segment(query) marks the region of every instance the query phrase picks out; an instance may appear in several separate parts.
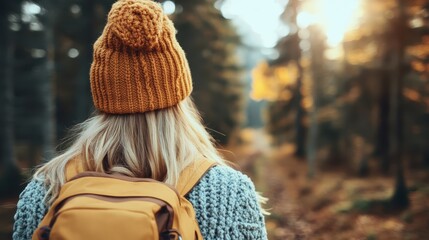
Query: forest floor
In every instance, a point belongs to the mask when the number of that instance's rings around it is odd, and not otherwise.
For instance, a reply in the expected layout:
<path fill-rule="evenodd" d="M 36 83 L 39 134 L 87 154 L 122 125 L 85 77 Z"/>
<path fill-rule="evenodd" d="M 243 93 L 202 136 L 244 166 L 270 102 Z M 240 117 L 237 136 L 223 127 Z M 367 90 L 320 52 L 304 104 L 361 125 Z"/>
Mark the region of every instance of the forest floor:
<path fill-rule="evenodd" d="M 12 239 L 13 216 L 16 210 L 16 202 L 15 197 L 14 199 L 2 200 L 0 203 L 0 240 L 7 240 Z"/>
<path fill-rule="evenodd" d="M 387 202 L 393 191 L 394 181 L 393 177 L 385 176 L 375 173 L 364 178 L 360 178 L 341 169 L 319 172 L 311 179 L 307 177 L 307 168 L 305 160 L 293 158 L 293 146 L 287 145 L 276 148 L 269 148 L 262 131 L 248 130 L 241 135 L 241 143 L 232 148 L 225 154 L 226 158 L 237 164 L 241 169 L 250 176 L 255 183 L 256 189 L 269 199 L 265 206 L 272 215 L 266 217 L 267 228 L 270 240 L 290 239 L 341 240 L 416 240 L 429 239 L 429 174 L 427 169 L 421 170 L 413 170 L 412 174 L 406 171 L 406 181 L 409 189 L 410 207 L 404 210 L 391 209 Z"/>

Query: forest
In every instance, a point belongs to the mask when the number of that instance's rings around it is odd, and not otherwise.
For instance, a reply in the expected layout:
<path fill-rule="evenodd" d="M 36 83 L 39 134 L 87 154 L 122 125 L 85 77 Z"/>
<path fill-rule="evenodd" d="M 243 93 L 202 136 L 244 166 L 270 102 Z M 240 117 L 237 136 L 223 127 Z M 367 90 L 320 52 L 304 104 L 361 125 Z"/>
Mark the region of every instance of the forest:
<path fill-rule="evenodd" d="M 272 48 L 262 47 L 250 44 L 251 35 L 240 32 L 238 24 L 222 11 L 230 0 L 160 0 L 164 10 L 175 23 L 178 41 L 185 51 L 191 69 L 194 89 L 192 95 L 206 125 L 224 157 L 253 180 L 257 191 L 269 200 L 262 206 L 271 213 L 265 217 L 269 239 L 325 239 L 412 240 L 429 239 L 429 0 L 278 0 L 282 6 L 279 20 L 284 30 Z M 0 2 L 0 186 L 0 239 L 10 239 L 18 195 L 23 189 L 37 166 L 49 160 L 68 146 L 67 137 L 70 129 L 90 116 L 94 110 L 91 99 L 89 76 L 93 44 L 103 29 L 108 11 L 115 0 L 15 0 Z M 251 0 L 263 6 L 263 0 Z"/>

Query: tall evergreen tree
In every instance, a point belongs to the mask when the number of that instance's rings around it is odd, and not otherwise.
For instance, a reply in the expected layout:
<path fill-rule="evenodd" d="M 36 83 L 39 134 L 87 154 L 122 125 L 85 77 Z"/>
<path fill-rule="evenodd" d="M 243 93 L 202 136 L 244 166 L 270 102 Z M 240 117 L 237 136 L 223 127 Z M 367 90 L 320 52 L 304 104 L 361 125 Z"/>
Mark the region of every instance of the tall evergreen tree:
<path fill-rule="evenodd" d="M 57 16 L 54 27 L 55 49 L 55 59 L 56 63 L 55 74 L 57 99 L 56 100 L 57 110 L 56 114 L 58 138 L 63 138 L 66 134 L 67 130 L 73 125 L 86 119 L 89 115 L 92 109 L 92 105 L 89 80 L 89 70 L 92 59 L 92 52 L 93 44 L 100 33 L 104 25 L 105 17 L 111 5 L 114 1 L 78 0 L 65 0 L 57 7 Z M 109 6 L 104 7 L 104 4 Z"/>
<path fill-rule="evenodd" d="M 30 149 L 28 156 L 24 156 L 30 161 L 29 165 L 33 166 L 41 161 L 42 156 L 48 160 L 54 154 L 55 148 L 55 120 L 54 115 L 55 107 L 54 103 L 53 78 L 54 64 L 52 23 L 55 12 L 54 7 L 54 1 L 47 0 L 38 2 L 24 2 L 22 16 L 23 21 L 17 39 L 16 57 L 17 63 L 15 67 L 16 81 L 15 89 L 16 97 L 16 131 L 18 143 Z"/>
<path fill-rule="evenodd" d="M 64 0 L 58 5 L 54 28 L 55 50 L 55 62 L 56 104 L 57 134 L 59 139 L 65 137 L 69 128 L 79 122 L 81 122 L 87 118 L 93 109 L 90 90 L 89 71 L 92 58 L 93 45 L 96 39 L 101 33 L 106 21 L 106 16 L 115 0 Z"/>
<path fill-rule="evenodd" d="M 11 30 L 11 25 L 16 23 L 17 19 L 10 19 L 18 15 L 19 9 L 19 1 L 14 1 L 8 2 L 3 0 L 0 4 L 0 30 L 3 34 L 0 40 L 0 124 L 0 196 L 6 196 L 19 190 L 20 180 L 20 172 L 15 159 L 14 142 L 14 123 L 14 103 L 13 80 L 13 72 L 15 40 L 15 32 Z"/>
<path fill-rule="evenodd" d="M 316 168 L 317 153 L 319 142 L 318 140 L 319 136 L 319 124 L 318 120 L 319 108 L 321 107 L 320 98 L 320 82 L 323 81 L 325 75 L 324 72 L 325 63 L 324 59 L 325 43 L 325 37 L 319 28 L 315 27 L 311 27 L 310 30 L 311 58 L 312 60 L 311 66 L 312 80 L 311 86 L 312 104 L 312 108 L 310 112 L 310 118 L 309 131 L 307 143 L 307 152 L 308 172 L 308 176 L 312 178 L 315 174 Z"/>
<path fill-rule="evenodd" d="M 305 113 L 303 105 L 303 87 L 304 69 L 301 63 L 301 50 L 299 45 L 301 40 L 298 34 L 297 16 L 300 9 L 300 0 L 292 0 L 288 2 L 282 15 L 282 19 L 289 28 L 293 30 L 293 33 L 280 39 L 277 45 L 277 49 L 279 52 L 279 57 L 271 63 L 274 65 L 283 64 L 287 64 L 292 61 L 296 64 L 298 71 L 295 84 L 292 90 L 293 97 L 289 103 L 293 111 L 288 111 L 287 109 L 283 109 L 283 115 L 290 114 L 294 115 L 293 127 L 294 131 L 294 141 L 296 148 L 295 155 L 302 158 L 305 154 L 305 131 L 306 131 L 303 120 Z M 284 101 L 281 105 L 285 105 Z M 271 104 L 277 104 L 275 102 Z"/>
<path fill-rule="evenodd" d="M 178 31 L 178 40 L 187 55 L 193 77 L 194 86 L 193 97 L 199 110 L 202 114 L 204 120 L 214 138 L 221 144 L 227 144 L 229 140 L 239 128 L 244 121 L 244 86 L 242 68 L 237 55 L 237 47 L 239 43 L 239 39 L 237 34 L 230 21 L 224 18 L 219 10 L 214 7 L 215 1 L 176 0 L 176 8 L 181 10 L 174 17 L 175 24 Z"/>
<path fill-rule="evenodd" d="M 395 58 L 396 59 L 395 68 L 392 73 L 391 106 L 391 111 L 389 117 L 391 135 L 391 140 L 389 146 L 389 151 L 393 160 L 396 164 L 397 171 L 396 172 L 396 178 L 394 192 L 391 199 L 392 204 L 396 207 L 407 207 L 409 204 L 408 190 L 405 183 L 403 157 L 404 157 L 403 146 L 404 139 L 403 138 L 403 99 L 404 75 L 404 60 L 406 44 L 406 39 L 404 33 L 407 29 L 407 21 L 405 13 L 406 6 L 404 0 L 397 0 L 397 16 L 394 20 L 394 25 L 393 23 L 396 38 L 394 46 Z"/>

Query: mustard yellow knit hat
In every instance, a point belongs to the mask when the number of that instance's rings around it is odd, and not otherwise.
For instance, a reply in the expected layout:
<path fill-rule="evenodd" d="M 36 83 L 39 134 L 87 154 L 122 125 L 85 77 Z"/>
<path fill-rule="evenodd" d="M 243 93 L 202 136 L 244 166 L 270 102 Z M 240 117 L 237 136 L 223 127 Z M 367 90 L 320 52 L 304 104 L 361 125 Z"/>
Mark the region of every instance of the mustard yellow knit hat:
<path fill-rule="evenodd" d="M 183 51 L 175 38 L 176 31 L 173 24 L 163 12 L 160 4 L 147 0 L 120 0 L 113 4 L 112 8 L 108 15 L 107 23 L 101 35 L 94 44 L 93 62 L 91 66 L 90 75 L 91 90 L 94 104 L 96 108 L 103 112 L 116 114 L 139 113 L 169 107 L 177 104 L 189 95 L 192 90 L 192 80 L 187 60 Z"/>

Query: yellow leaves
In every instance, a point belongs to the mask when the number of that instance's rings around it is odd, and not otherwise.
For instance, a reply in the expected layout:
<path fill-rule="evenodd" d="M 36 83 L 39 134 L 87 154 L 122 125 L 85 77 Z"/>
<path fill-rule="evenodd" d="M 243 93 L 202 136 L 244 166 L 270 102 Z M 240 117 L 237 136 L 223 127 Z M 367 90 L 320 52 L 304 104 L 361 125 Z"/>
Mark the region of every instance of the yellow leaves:
<path fill-rule="evenodd" d="M 411 101 L 423 104 L 423 106 L 427 109 L 424 111 L 429 112 L 429 97 L 425 96 L 421 93 L 416 90 L 409 88 L 405 88 L 403 91 L 403 96 L 410 101 Z"/>
<path fill-rule="evenodd" d="M 415 60 L 411 61 L 411 67 L 417 72 L 422 73 L 429 72 L 429 64 L 423 62 L 421 59 L 426 59 L 429 55 L 429 38 L 428 36 L 424 36 L 423 38 L 422 36 L 422 43 L 417 45 L 411 46 L 406 49 L 407 53 L 415 58 Z"/>
<path fill-rule="evenodd" d="M 346 60 L 352 65 L 361 65 L 365 64 L 370 63 L 373 61 L 376 56 L 377 52 L 377 48 L 373 45 L 368 45 L 370 46 L 360 49 L 350 50 L 346 55 Z"/>
<path fill-rule="evenodd" d="M 427 66 L 423 63 L 419 61 L 412 61 L 411 63 L 411 67 L 416 71 L 421 73 L 426 71 L 427 70 Z"/>
<path fill-rule="evenodd" d="M 429 44 L 427 44 L 428 40 L 426 36 L 424 39 L 423 37 L 423 44 L 416 45 L 409 47 L 406 49 L 407 53 L 419 59 L 425 59 L 429 54 Z M 412 66 L 416 71 L 421 72 L 426 71 L 428 70 L 428 66 L 422 63 L 418 63 L 417 61 L 413 61 L 412 63 Z"/>
<path fill-rule="evenodd" d="M 276 91 L 273 91 L 277 84 L 277 81 L 274 80 L 272 76 L 269 72 L 269 67 L 267 63 L 265 62 L 261 62 L 252 72 L 252 79 L 253 77 L 252 86 L 251 97 L 255 100 L 264 100 L 272 101 L 276 100 Z"/>
<path fill-rule="evenodd" d="M 295 82 L 297 77 L 298 77 L 298 69 L 295 63 L 291 63 L 286 66 L 288 67 L 276 67 L 272 70 L 274 70 L 274 74 L 276 77 L 280 82 L 280 84 L 284 85 L 288 85 L 293 83 Z"/>
<path fill-rule="evenodd" d="M 310 97 L 304 97 L 301 103 L 304 109 L 308 109 L 307 110 L 311 108 L 312 106 L 313 108 L 313 99 Z"/>
<path fill-rule="evenodd" d="M 252 99 L 257 100 L 262 100 L 275 101 L 282 100 L 286 101 L 292 98 L 292 93 L 286 90 L 287 86 L 294 84 L 296 80 L 299 75 L 299 71 L 297 66 L 295 62 L 291 62 L 285 66 L 271 66 L 266 62 L 264 61 L 260 63 L 253 69 L 252 74 L 253 81 L 252 82 L 252 90 L 251 95 Z"/>
<path fill-rule="evenodd" d="M 353 65 L 370 64 L 383 64 L 380 58 L 385 51 L 389 51 L 390 45 L 389 39 L 386 39 L 389 29 L 397 13 L 398 9 L 397 0 L 363 0 L 363 9 L 365 9 L 365 13 L 361 16 L 360 24 L 356 26 L 356 28 L 346 34 L 344 41 L 346 44 L 347 61 Z M 417 9 L 421 10 L 422 6 L 418 1 L 410 0 L 405 5 L 406 10 L 408 13 Z M 426 55 L 429 47 L 426 45 L 413 48 L 415 49 L 410 49 L 415 56 Z"/>
<path fill-rule="evenodd" d="M 413 89 L 407 88 L 406 87 L 403 91 L 403 93 L 404 97 L 412 101 L 419 102 L 420 102 L 422 96 L 421 95 L 419 92 Z"/>
<path fill-rule="evenodd" d="M 423 58 L 428 55 L 429 55 L 429 45 L 425 44 L 422 44 L 413 46 L 407 48 L 407 52 L 412 55 L 419 58 Z"/>

